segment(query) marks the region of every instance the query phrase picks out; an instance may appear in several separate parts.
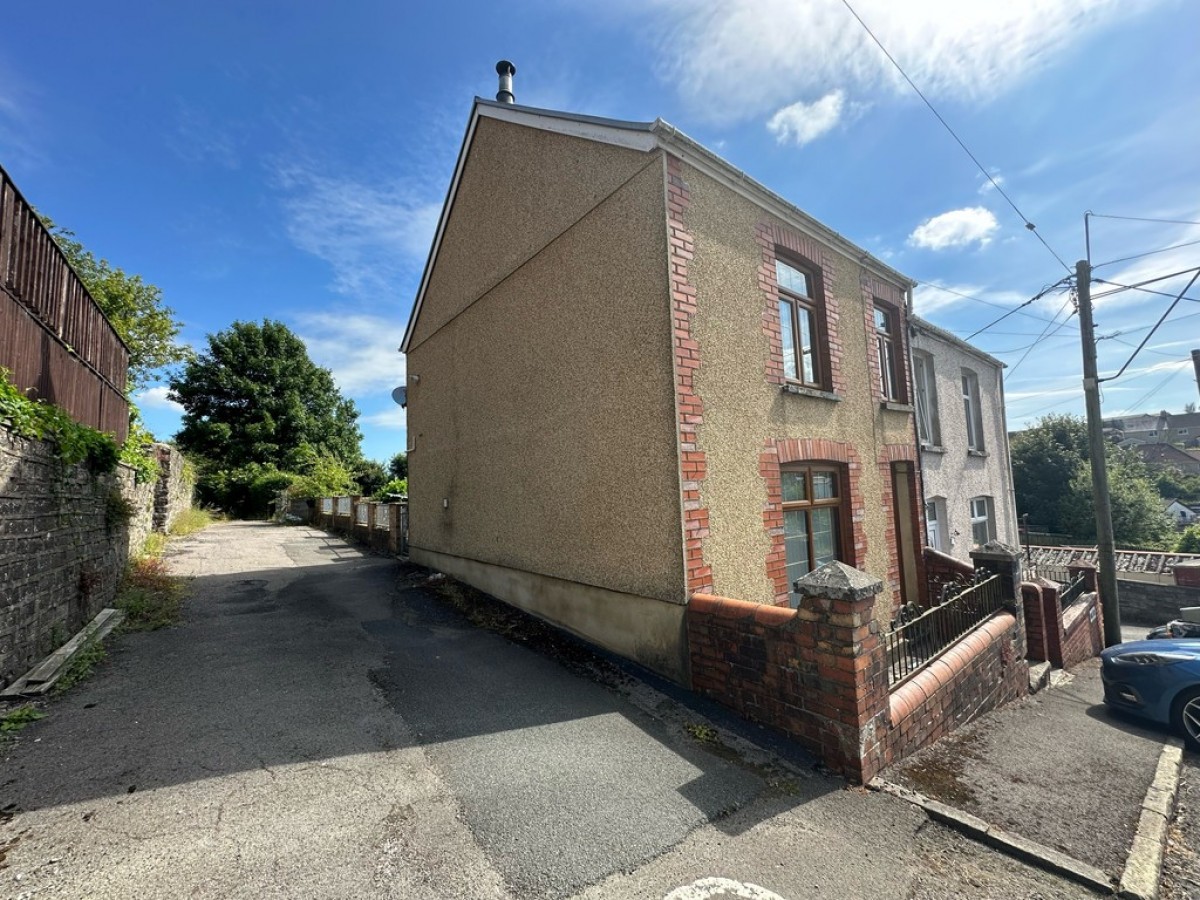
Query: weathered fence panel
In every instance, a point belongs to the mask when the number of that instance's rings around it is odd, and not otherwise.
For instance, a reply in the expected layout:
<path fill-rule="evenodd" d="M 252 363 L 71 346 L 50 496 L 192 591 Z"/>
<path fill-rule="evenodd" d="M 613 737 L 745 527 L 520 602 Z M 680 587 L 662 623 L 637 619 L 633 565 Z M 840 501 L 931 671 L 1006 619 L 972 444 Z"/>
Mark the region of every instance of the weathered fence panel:
<path fill-rule="evenodd" d="M 126 347 L 68 263 L 60 248 L 4 171 L 0 167 L 0 366 L 11 371 L 15 384 L 31 396 L 57 404 L 79 422 L 113 434 L 121 442 L 127 437 L 129 407 L 124 393 L 130 356 Z"/>

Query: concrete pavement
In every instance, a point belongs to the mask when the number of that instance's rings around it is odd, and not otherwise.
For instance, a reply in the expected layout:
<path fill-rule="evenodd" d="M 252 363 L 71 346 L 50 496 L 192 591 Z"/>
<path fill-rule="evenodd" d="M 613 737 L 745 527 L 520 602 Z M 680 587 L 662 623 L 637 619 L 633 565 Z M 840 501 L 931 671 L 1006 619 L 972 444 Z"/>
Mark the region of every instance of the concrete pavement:
<path fill-rule="evenodd" d="M 742 747 L 725 743 L 703 715 L 639 683 L 615 689 L 501 635 L 476 628 L 416 582 L 423 574 L 388 559 L 366 555 L 314 529 L 231 522 L 172 545 L 171 566 L 194 579 L 182 625 L 152 634 L 122 636 L 110 643 L 110 660 L 91 679 L 49 705 L 50 716 L 2 748 L 0 848 L 0 896 L 15 897 L 609 898 L 804 897 L 1087 897 L 1087 891 L 973 844 L 931 822 L 909 805 L 805 770 L 782 777 Z"/>

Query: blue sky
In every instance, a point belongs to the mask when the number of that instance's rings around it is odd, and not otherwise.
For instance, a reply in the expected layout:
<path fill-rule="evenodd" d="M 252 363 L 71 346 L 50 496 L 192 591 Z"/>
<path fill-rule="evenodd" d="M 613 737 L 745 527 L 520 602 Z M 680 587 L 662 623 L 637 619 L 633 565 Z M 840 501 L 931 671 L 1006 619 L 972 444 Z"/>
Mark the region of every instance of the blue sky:
<path fill-rule="evenodd" d="M 405 372 L 398 348 L 474 95 L 494 96 L 496 59 L 515 61 L 517 102 L 624 119 L 663 118 L 922 284 L 917 313 L 965 337 L 1067 274 L 919 101 L 839 0 L 617 0 L 602 4 L 515 0 L 509 3 L 283 2 L 181 4 L 124 0 L 118 9 L 67 0 L 8 11 L 0 58 L 0 161 L 32 202 L 101 255 L 161 286 L 194 345 L 236 319 L 278 318 L 293 327 L 361 409 L 365 454 L 383 460 L 405 446 L 404 416 L 388 396 Z M 854 7 L 1068 265 L 1083 255 L 1083 212 L 1200 221 L 1200 9 L 1186 0 L 1001 0 L 852 0 Z M 973 339 L 1006 363 L 1009 426 L 1016 427 L 1047 411 L 1082 412 L 1078 331 L 1067 296 L 1054 292 Z M 1200 344 L 1200 303 L 1184 300 L 1120 379 L 1105 386 L 1104 414 L 1180 408 L 1198 397 L 1187 351 Z M 1171 300 L 1128 290 L 1097 301 L 1101 372 L 1116 371 Z M 1091 223 L 1095 263 L 1200 239 L 1198 226 L 1102 219 Z M 1097 276 L 1124 284 L 1200 265 L 1200 244 L 1097 268 Z M 162 438 L 179 424 L 159 386 L 138 398 L 150 427 Z M 1182 289 L 1179 278 L 1150 287 Z"/>

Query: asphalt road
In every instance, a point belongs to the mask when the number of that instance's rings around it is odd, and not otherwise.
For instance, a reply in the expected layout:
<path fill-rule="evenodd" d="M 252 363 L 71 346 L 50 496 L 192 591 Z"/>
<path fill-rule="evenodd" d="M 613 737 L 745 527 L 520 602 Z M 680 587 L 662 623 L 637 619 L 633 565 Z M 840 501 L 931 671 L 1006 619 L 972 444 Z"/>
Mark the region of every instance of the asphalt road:
<path fill-rule="evenodd" d="M 49 715 L 0 748 L 0 897 L 177 898 L 659 898 L 944 897 L 1086 898 L 1086 891 L 993 853 L 930 823 L 912 806 L 809 771 L 783 772 L 685 706 L 636 681 L 609 682 L 469 622 L 420 582 L 424 574 L 389 559 L 369 556 L 313 529 L 231 522 L 172 545 L 173 570 L 194 579 L 182 624 L 153 634 L 120 636 L 110 643 L 110 658 L 91 679 L 49 704 Z"/>

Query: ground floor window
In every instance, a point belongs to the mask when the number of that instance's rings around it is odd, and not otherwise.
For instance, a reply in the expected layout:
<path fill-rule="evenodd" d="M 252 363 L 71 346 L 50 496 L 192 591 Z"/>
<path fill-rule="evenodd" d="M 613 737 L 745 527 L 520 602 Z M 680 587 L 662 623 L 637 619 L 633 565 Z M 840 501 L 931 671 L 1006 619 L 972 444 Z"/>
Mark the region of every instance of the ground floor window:
<path fill-rule="evenodd" d="M 984 544 L 995 538 L 995 525 L 992 498 L 983 496 L 970 499 L 970 514 L 972 533 L 972 543 L 976 546 Z"/>
<path fill-rule="evenodd" d="M 841 528 L 844 514 L 840 470 L 835 466 L 815 465 L 788 465 L 781 470 L 787 581 L 789 588 L 795 580 L 826 563 L 841 558 Z"/>
<path fill-rule="evenodd" d="M 930 548 L 940 551 L 945 552 L 946 548 L 942 537 L 941 520 L 938 501 L 934 499 L 927 502 L 925 508 L 927 544 Z"/>

